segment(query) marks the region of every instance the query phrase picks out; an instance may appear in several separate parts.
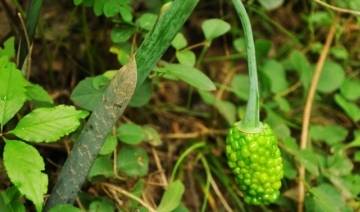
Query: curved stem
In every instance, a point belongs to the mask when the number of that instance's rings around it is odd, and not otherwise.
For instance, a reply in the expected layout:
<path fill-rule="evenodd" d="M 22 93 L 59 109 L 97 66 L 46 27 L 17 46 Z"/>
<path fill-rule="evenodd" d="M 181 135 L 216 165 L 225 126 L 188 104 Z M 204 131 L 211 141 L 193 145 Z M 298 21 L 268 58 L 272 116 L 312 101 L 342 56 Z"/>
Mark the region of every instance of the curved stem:
<path fill-rule="evenodd" d="M 249 73 L 250 85 L 249 94 L 249 98 L 247 103 L 246 112 L 244 118 L 241 122 L 241 128 L 244 128 L 244 130 L 251 130 L 259 128 L 260 124 L 259 113 L 259 98 L 257 70 L 256 59 L 255 48 L 251 26 L 250 21 L 244 6 L 241 0 L 232 0 L 237 13 L 240 19 L 244 32 L 245 39 L 246 43 L 247 55 Z"/>

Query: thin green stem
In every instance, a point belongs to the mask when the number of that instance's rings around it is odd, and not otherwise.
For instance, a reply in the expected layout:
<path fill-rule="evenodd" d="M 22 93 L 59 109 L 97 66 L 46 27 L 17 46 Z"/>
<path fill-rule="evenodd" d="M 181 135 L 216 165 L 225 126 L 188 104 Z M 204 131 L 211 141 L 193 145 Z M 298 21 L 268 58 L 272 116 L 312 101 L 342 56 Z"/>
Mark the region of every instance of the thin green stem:
<path fill-rule="evenodd" d="M 246 112 L 244 118 L 241 122 L 241 128 L 247 131 L 251 131 L 255 129 L 259 128 L 260 124 L 259 113 L 259 95 L 257 70 L 256 59 L 255 48 L 251 26 L 250 21 L 244 6 L 241 0 L 232 0 L 237 13 L 240 19 L 244 32 L 246 43 L 248 61 L 249 77 L 250 81 L 249 98 L 247 103 Z"/>

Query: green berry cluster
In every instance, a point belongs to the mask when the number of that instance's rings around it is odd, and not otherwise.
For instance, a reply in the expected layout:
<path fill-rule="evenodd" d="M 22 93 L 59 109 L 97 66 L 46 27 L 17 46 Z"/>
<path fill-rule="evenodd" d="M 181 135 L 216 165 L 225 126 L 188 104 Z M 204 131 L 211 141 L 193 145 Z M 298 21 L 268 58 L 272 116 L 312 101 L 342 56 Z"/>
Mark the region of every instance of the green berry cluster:
<path fill-rule="evenodd" d="M 236 177 L 236 180 L 244 194 L 245 201 L 250 204 L 259 205 L 264 204 L 268 204 L 275 201 L 279 195 L 279 189 L 281 186 L 281 180 L 283 176 L 283 165 L 280 151 L 277 145 L 277 140 L 270 127 L 266 124 L 261 125 L 259 132 L 253 133 L 247 133 L 240 130 L 237 123 L 230 129 L 226 143 L 226 152 L 228 159 L 228 164 L 232 170 Z"/>

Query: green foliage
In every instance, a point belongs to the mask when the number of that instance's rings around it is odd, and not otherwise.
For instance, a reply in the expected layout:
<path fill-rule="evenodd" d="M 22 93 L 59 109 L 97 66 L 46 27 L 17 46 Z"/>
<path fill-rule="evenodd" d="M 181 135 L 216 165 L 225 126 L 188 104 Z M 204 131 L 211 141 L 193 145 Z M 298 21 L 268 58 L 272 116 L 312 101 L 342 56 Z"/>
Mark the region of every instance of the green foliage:
<path fill-rule="evenodd" d="M 146 151 L 143 148 L 130 146 L 123 146 L 120 150 L 118 154 L 117 159 L 118 170 L 128 176 L 133 177 L 139 177 L 144 176 L 148 173 L 149 165 L 149 158 Z"/>
<path fill-rule="evenodd" d="M 80 209 L 73 206 L 69 204 L 60 204 L 50 209 L 50 212 L 64 212 L 62 211 L 71 212 L 81 212 L 81 210 Z"/>
<path fill-rule="evenodd" d="M 218 19 L 209 19 L 205 21 L 204 21 L 201 26 L 206 40 L 211 41 L 214 39 L 223 35 L 229 31 L 231 27 L 229 23 L 225 22 L 224 20 Z"/>
<path fill-rule="evenodd" d="M 334 91 L 338 89 L 341 85 L 343 82 L 345 78 L 345 73 L 342 67 L 337 63 L 330 61 L 326 61 L 319 81 L 318 88 L 317 86 L 318 91 L 325 93 L 329 93 Z"/>
<path fill-rule="evenodd" d="M 101 200 L 96 200 L 92 202 L 91 203 L 89 207 L 89 212 L 111 212 L 115 211 L 115 207 L 114 207 L 113 203 L 108 200 L 104 199 L 99 199 Z"/>
<path fill-rule="evenodd" d="M 175 80 L 181 80 L 191 85 L 200 90 L 209 91 L 214 90 L 215 86 L 211 80 L 204 74 L 199 70 L 190 66 L 179 64 L 167 64 L 163 67 L 158 69 L 157 72 L 167 78 Z"/>
<path fill-rule="evenodd" d="M 129 123 L 130 124 L 124 124 L 120 126 L 117 130 L 117 135 L 118 139 L 127 144 L 138 144 L 144 140 L 145 136 L 145 134 L 142 128 L 138 125 Z"/>
<path fill-rule="evenodd" d="M 43 159 L 37 150 L 32 146 L 17 140 L 7 140 L 5 146 L 3 155 L 5 168 L 8 175 L 11 181 L 23 195 L 34 203 L 37 211 L 42 211 L 43 197 L 47 191 L 48 181 L 47 175 L 43 173 L 45 166 Z"/>
<path fill-rule="evenodd" d="M 20 71 L 17 69 L 15 64 L 9 61 L 7 57 L 1 57 L 0 60 L 0 124 L 1 128 L 12 118 L 13 118 L 23 105 L 26 99 L 26 89 L 25 91 L 26 82 Z"/>
<path fill-rule="evenodd" d="M 110 157 L 105 155 L 106 156 L 98 156 L 95 161 L 90 170 L 89 175 L 88 173 L 88 178 L 91 179 L 94 177 L 99 176 L 109 177 L 113 176 L 113 168 L 112 161 Z"/>
<path fill-rule="evenodd" d="M 180 204 L 181 203 L 181 199 L 185 190 L 184 185 L 178 180 L 171 182 L 166 189 L 166 190 L 157 209 L 158 212 L 165 212 L 172 211 L 177 208 Z"/>
<path fill-rule="evenodd" d="M 34 110 L 30 113 L 23 117 L 12 131 L 9 131 L 20 138 L 30 142 L 55 142 L 62 137 L 76 130 L 80 125 L 80 120 L 85 118 L 89 114 L 86 112 L 77 110 L 72 106 L 59 105 L 51 108 L 39 108 Z"/>

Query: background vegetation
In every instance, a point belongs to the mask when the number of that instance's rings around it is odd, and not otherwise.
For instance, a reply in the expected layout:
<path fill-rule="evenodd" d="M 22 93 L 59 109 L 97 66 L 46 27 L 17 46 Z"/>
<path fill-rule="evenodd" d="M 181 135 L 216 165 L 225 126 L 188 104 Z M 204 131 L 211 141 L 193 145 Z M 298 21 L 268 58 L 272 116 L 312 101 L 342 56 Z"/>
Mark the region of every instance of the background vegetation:
<path fill-rule="evenodd" d="M 88 181 L 84 186 L 74 206 L 62 205 L 53 211 L 67 210 L 113 211 L 117 208 L 124 211 L 301 211 L 302 205 L 306 211 L 360 211 L 360 175 L 359 171 L 360 153 L 359 108 L 360 88 L 360 2 L 356 0 L 307 1 L 257 0 L 245 1 L 254 31 L 259 71 L 262 120 L 270 125 L 276 133 L 284 160 L 284 177 L 279 200 L 272 205 L 256 207 L 245 204 L 241 194 L 227 165 L 224 151 L 227 129 L 243 116 L 248 93 L 248 81 L 243 31 L 230 1 L 213 0 L 200 2 L 161 60 L 141 86 L 137 88 L 128 108 L 107 139 L 88 176 Z M 0 162 L 0 211 L 41 210 L 44 194 L 49 193 L 78 133 L 77 128 L 82 126 L 83 121 L 101 100 L 101 95 L 118 68 L 128 62 L 131 52 L 135 51 L 166 8 L 165 1 L 96 0 L 44 1 L 31 49 L 32 57 L 19 69 L 18 47 L 25 23 L 18 17 L 26 17 L 27 2 L 2 0 L 0 5 L 0 118 L 1 129 L 0 149 L 3 153 Z M 51 127 L 34 129 L 34 124 L 51 121 Z M 319 84 L 314 88 L 312 78 L 316 73 L 320 74 Z M 14 105 L 6 106 L 9 96 L 14 98 Z M 308 94 L 313 89 L 315 93 L 313 101 Z M 304 180 L 302 173 L 305 168 Z"/>

